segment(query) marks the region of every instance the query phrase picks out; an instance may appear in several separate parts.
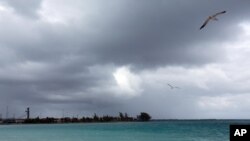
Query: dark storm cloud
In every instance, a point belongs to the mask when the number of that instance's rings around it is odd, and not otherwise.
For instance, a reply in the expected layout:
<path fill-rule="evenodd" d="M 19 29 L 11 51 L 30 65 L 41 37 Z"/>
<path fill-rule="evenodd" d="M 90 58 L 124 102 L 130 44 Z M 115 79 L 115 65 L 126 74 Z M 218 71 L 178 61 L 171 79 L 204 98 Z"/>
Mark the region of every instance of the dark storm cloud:
<path fill-rule="evenodd" d="M 244 6 L 237 12 L 238 6 L 235 6 L 233 1 L 225 3 L 221 2 L 200 2 L 194 1 L 200 6 L 194 6 L 189 2 L 177 1 L 173 2 L 159 1 L 154 2 L 148 1 L 129 1 L 125 2 L 104 3 L 100 8 L 97 15 L 93 15 L 90 19 L 94 21 L 89 27 L 83 26 L 96 31 L 92 34 L 84 33 L 84 29 L 77 29 L 65 27 L 54 27 L 47 26 L 47 29 L 42 28 L 34 34 L 42 34 L 42 39 L 32 44 L 24 43 L 22 48 L 20 48 L 21 54 L 28 59 L 34 60 L 45 59 L 58 61 L 65 56 L 72 55 L 77 55 L 84 58 L 89 63 L 114 63 L 118 65 L 131 64 L 137 67 L 147 68 L 167 65 L 172 64 L 176 65 L 181 64 L 195 65 L 207 63 L 215 61 L 221 57 L 223 51 L 219 46 L 211 47 L 218 42 L 222 42 L 230 38 L 234 38 L 235 30 L 230 28 L 235 26 L 235 21 L 231 23 L 227 21 L 231 19 L 236 19 L 240 16 L 248 15 L 246 14 L 238 13 L 244 11 Z M 215 11 L 219 11 L 222 9 L 228 10 L 227 14 L 220 17 L 219 23 L 209 23 L 208 27 L 202 31 L 198 30 L 204 19 Z M 19 42 L 16 46 L 22 46 Z"/>
<path fill-rule="evenodd" d="M 201 66 L 223 60 L 227 53 L 221 44 L 229 40 L 234 40 L 239 31 L 238 23 L 248 19 L 250 2 L 233 0 L 227 1 L 202 1 L 196 0 L 188 1 L 180 0 L 170 1 L 162 0 L 154 1 L 150 0 L 126 1 L 111 0 L 106 2 L 96 1 L 79 1 L 74 5 L 74 1 L 61 1 L 68 4 L 61 8 L 59 3 L 51 6 L 55 13 L 50 13 L 46 16 L 53 16 L 46 19 L 41 13 L 51 1 L 11 0 L 12 1 L 1 1 L 13 8 L 14 12 L 2 12 L 1 18 L 0 49 L 0 88 L 1 92 L 0 99 L 1 106 L 12 105 L 19 105 L 16 112 L 28 105 L 51 114 L 48 110 L 55 111 L 62 109 L 83 109 L 89 112 L 94 111 L 110 113 L 121 110 L 136 113 L 145 108 L 144 104 L 153 99 L 152 107 L 147 107 L 150 111 L 157 115 L 160 104 L 156 103 L 159 97 L 149 93 L 164 93 L 156 89 L 146 89 L 147 86 L 142 85 L 147 91 L 144 96 L 139 96 L 129 102 L 127 101 L 128 95 L 117 95 L 116 85 L 113 74 L 119 66 L 130 66 L 139 73 L 148 70 L 152 70 L 170 65 L 181 66 Z M 210 23 L 202 30 L 198 30 L 204 20 L 210 15 L 226 9 L 227 14 L 219 16 L 219 21 Z M 183 101 L 181 108 L 193 100 Z M 134 109 L 125 105 L 130 104 L 138 108 Z M 174 104 L 178 100 L 175 100 L 166 106 Z M 162 103 L 170 97 L 165 97 Z M 69 8 L 65 14 L 64 9 Z M 184 113 L 182 117 L 189 115 Z M 42 6 L 43 1 L 47 3 Z M 72 13 L 75 10 L 79 12 Z"/>
<path fill-rule="evenodd" d="M 232 37 L 234 30 L 229 28 L 235 23 L 226 22 L 227 19 L 235 19 L 230 13 L 235 11 L 239 13 L 232 15 L 235 16 L 243 15 L 234 9 L 239 7 L 238 6 L 234 7 L 234 1 L 230 4 L 226 4 L 222 2 L 212 2 L 208 3 L 194 1 L 198 6 L 193 6 L 192 2 L 174 1 L 153 1 L 155 2 L 147 1 L 127 1 L 127 2 L 110 6 L 104 5 L 102 18 L 96 17 L 98 22 L 96 27 L 97 33 L 91 41 L 89 46 L 91 47 L 90 52 L 97 53 L 97 58 L 103 61 L 115 63 L 119 65 L 127 64 L 131 64 L 138 67 L 148 67 L 165 65 L 170 64 L 201 64 L 215 61 L 222 56 L 220 47 L 216 48 L 210 47 L 217 42 L 222 42 Z M 199 27 L 207 16 L 223 9 L 228 10 L 228 14 L 222 16 L 219 23 L 212 23 L 210 26 L 214 27 L 214 29 L 203 29 L 206 31 L 198 31 Z M 197 53 L 197 45 L 201 54 Z M 208 42 L 214 42 L 210 46 Z M 113 16 L 109 16 L 113 13 L 115 13 Z"/>

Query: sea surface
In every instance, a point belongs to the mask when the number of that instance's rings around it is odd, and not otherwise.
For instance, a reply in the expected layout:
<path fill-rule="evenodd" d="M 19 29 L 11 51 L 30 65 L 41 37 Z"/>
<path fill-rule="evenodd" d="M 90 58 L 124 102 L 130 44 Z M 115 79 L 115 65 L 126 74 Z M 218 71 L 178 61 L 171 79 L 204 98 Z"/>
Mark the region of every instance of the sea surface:
<path fill-rule="evenodd" d="M 98 123 L 64 124 L 36 124 L 4 125 L 0 125 L 0 141 L 229 141 L 229 124 L 250 124 L 250 120 L 168 120 L 166 121 L 136 122 L 104 123 Z"/>

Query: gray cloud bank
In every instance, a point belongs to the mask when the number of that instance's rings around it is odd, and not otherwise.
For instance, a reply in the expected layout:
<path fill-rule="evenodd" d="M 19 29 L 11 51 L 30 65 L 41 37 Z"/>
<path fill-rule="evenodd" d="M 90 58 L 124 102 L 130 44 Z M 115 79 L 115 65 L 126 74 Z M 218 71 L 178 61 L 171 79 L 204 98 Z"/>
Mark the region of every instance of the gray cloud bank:
<path fill-rule="evenodd" d="M 151 113 L 154 118 L 244 118 L 250 115 L 245 113 L 249 104 L 238 105 L 242 102 L 248 103 L 243 97 L 249 97 L 249 74 L 242 70 L 248 70 L 247 62 L 241 61 L 248 59 L 247 55 L 242 53 L 239 49 L 243 48 L 245 52 L 248 52 L 247 34 L 240 24 L 249 22 L 249 1 L 200 1 L 196 0 L 188 1 L 181 0 L 169 1 L 161 0 L 155 1 L 145 0 L 131 1 L 133 0 L 122 1 L 110 0 L 105 2 L 97 0 L 78 0 L 74 1 L 64 0 L 21 0 L 6 1 L 0 0 L 0 80 L 0 112 L 4 115 L 7 105 L 11 113 L 22 116 L 26 107 L 31 107 L 33 116 L 61 116 L 63 110 L 69 116 L 97 113 L 102 114 L 116 114 L 121 111 L 133 114 L 143 111 Z M 199 27 L 208 15 L 227 9 L 226 14 L 219 17 L 219 21 L 210 23 L 200 32 Z M 183 88 L 179 90 L 170 90 L 166 83 L 173 83 Z M 243 111 L 233 115 L 231 110 Z M 240 76 L 237 71 L 242 71 Z"/>

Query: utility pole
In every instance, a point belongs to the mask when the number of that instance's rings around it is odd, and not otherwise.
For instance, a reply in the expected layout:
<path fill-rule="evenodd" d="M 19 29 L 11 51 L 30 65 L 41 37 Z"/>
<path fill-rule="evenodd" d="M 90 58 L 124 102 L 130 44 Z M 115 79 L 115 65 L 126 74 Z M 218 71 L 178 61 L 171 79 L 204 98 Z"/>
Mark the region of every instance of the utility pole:
<path fill-rule="evenodd" d="M 25 111 L 27 115 L 27 119 L 31 118 L 30 117 L 30 108 L 28 107 L 26 111 Z"/>

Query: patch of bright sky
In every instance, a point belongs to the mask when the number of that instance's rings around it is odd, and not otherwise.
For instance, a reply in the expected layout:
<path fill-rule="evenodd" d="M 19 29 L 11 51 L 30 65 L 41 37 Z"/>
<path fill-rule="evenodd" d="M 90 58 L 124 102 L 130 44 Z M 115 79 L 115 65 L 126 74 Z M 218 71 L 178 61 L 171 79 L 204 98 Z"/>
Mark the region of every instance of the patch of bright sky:
<path fill-rule="evenodd" d="M 250 36 L 250 22 L 243 22 L 238 25 L 242 28 L 243 28 L 243 30 L 245 34 L 245 35 Z"/>
<path fill-rule="evenodd" d="M 6 3 L 2 2 L 0 2 L 0 12 L 12 11 L 13 12 L 14 11 L 13 8 L 9 7 Z"/>
<path fill-rule="evenodd" d="M 122 66 L 124 67 L 117 68 L 115 72 L 114 71 L 113 76 L 115 79 L 117 84 L 121 91 L 122 91 L 129 95 L 134 96 L 138 95 L 142 91 L 140 87 L 141 80 L 140 79 L 137 75 L 132 73 L 128 67 Z"/>

